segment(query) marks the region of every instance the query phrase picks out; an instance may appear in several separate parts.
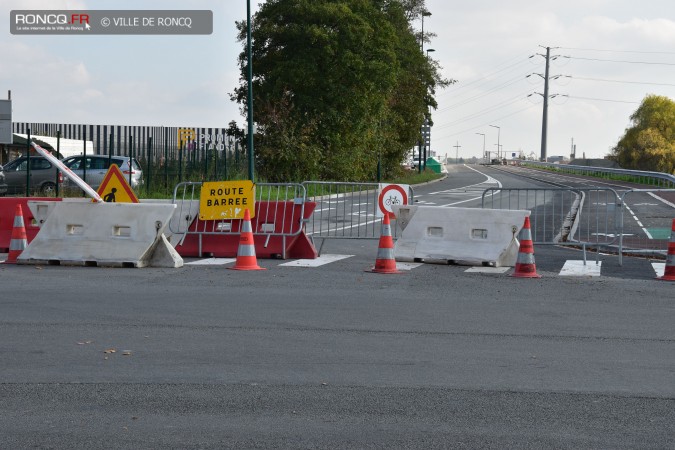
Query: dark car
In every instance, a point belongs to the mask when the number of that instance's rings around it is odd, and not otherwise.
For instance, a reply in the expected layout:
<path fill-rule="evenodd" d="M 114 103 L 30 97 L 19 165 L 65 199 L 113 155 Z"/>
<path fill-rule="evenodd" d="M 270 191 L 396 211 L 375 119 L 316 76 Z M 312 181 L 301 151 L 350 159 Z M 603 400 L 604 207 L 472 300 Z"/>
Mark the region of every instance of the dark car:
<path fill-rule="evenodd" d="M 30 156 L 30 189 L 31 193 L 36 193 L 47 196 L 54 195 L 58 176 L 59 183 L 61 183 L 62 178 L 56 167 L 44 157 L 38 156 Z M 26 190 L 28 159 L 26 156 L 22 156 L 2 166 L 0 181 L 0 194 L 16 195 L 17 194 L 25 194 Z M 6 187 L 5 193 L 2 193 L 3 176 Z"/>

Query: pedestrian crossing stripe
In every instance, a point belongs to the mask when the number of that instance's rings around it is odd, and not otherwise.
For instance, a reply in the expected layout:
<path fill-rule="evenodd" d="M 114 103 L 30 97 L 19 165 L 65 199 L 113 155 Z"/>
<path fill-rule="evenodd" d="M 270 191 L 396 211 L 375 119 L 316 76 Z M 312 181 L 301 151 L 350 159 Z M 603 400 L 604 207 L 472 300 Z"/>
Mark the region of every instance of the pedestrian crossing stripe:
<path fill-rule="evenodd" d="M 210 258 L 184 263 L 187 265 L 223 265 L 235 262 L 235 258 Z"/>
<path fill-rule="evenodd" d="M 318 267 L 327 264 L 354 256 L 355 255 L 343 255 L 329 254 L 325 254 L 313 259 L 300 259 L 292 261 L 285 263 L 279 264 L 280 266 L 293 267 Z"/>
<path fill-rule="evenodd" d="M 567 260 L 559 274 L 561 276 L 601 276 L 601 261 L 596 262 L 592 262 L 580 260 Z"/>
<path fill-rule="evenodd" d="M 469 268 L 464 272 L 469 273 L 477 273 L 498 274 L 502 274 L 512 268 L 510 267 L 499 267 L 479 266 Z"/>

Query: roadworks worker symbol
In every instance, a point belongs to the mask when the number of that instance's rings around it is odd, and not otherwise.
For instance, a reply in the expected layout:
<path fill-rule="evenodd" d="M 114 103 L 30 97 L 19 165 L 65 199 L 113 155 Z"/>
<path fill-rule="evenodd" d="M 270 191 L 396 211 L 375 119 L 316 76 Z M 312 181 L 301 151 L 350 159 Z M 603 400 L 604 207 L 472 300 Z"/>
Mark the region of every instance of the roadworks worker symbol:
<path fill-rule="evenodd" d="M 112 164 L 108 170 L 97 192 L 103 198 L 104 202 L 123 203 L 139 203 L 138 199 L 119 168 L 116 164 Z"/>

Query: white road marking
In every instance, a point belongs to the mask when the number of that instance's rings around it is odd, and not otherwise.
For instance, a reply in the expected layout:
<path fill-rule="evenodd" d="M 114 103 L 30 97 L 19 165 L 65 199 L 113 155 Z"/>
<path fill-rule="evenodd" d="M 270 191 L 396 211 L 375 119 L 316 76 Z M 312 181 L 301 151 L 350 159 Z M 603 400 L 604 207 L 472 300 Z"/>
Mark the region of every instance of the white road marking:
<path fill-rule="evenodd" d="M 653 262 L 651 264 L 655 272 L 657 277 L 661 277 L 664 275 L 665 271 L 665 263 L 657 263 Z"/>
<path fill-rule="evenodd" d="M 210 258 L 184 263 L 187 265 L 223 265 L 235 262 L 237 260 L 234 258 Z"/>
<path fill-rule="evenodd" d="M 317 267 L 337 261 L 348 258 L 355 255 L 345 255 L 329 254 L 325 254 L 313 259 L 300 259 L 292 261 L 285 263 L 279 264 L 279 266 L 296 267 Z"/>
<path fill-rule="evenodd" d="M 584 266 L 584 261 L 580 260 L 567 260 L 559 274 L 561 276 L 601 276 L 601 261 L 596 262 L 594 261 L 586 261 L 586 264 Z"/>
<path fill-rule="evenodd" d="M 499 274 L 503 274 L 511 268 L 509 267 L 499 267 L 479 266 L 469 268 L 464 272 L 469 273 L 478 273 Z"/>
<path fill-rule="evenodd" d="M 647 193 L 654 198 L 662 202 L 663 203 L 672 207 L 675 208 L 675 204 L 668 201 L 651 192 Z"/>
<path fill-rule="evenodd" d="M 398 270 L 411 270 L 420 266 L 424 264 L 422 263 L 401 262 L 396 262 L 396 266 Z"/>

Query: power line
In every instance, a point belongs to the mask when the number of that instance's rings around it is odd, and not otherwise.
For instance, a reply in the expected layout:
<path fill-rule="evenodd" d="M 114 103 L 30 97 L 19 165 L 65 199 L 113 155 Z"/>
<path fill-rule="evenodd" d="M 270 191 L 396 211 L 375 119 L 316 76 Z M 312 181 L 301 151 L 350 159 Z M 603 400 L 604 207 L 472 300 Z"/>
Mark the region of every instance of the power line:
<path fill-rule="evenodd" d="M 487 126 L 491 123 L 499 121 L 520 113 L 537 106 L 538 105 L 530 105 L 526 107 L 516 111 L 510 114 L 497 118 L 492 119 L 489 121 L 479 125 L 456 133 L 445 135 L 437 136 L 437 139 L 446 138 L 460 135 L 464 133 L 476 130 Z"/>
<path fill-rule="evenodd" d="M 474 84 L 484 81 L 488 82 L 492 81 L 491 77 L 495 75 L 508 70 L 524 64 L 528 62 L 530 58 L 526 58 L 526 59 L 518 61 L 505 67 L 501 69 L 496 69 L 492 71 L 487 73 L 481 77 L 473 80 L 466 83 L 462 83 L 460 79 L 454 86 L 450 88 L 445 90 L 441 95 L 457 91 L 458 90 L 463 89 Z"/>
<path fill-rule="evenodd" d="M 675 66 L 675 63 L 657 62 L 637 61 L 617 60 L 605 59 L 593 58 L 589 58 L 569 56 L 563 56 L 564 58 L 573 59 L 592 61 L 606 62 L 621 63 L 635 64 L 658 65 Z"/>
<path fill-rule="evenodd" d="M 616 80 L 596 78 L 591 78 L 571 76 L 570 78 L 581 80 L 593 81 L 610 82 L 615 83 L 638 84 L 644 85 L 667 86 L 675 86 L 675 84 L 671 83 L 664 83 L 644 82 L 634 81 Z"/>
<path fill-rule="evenodd" d="M 671 55 L 671 54 L 675 55 L 675 52 L 663 51 L 648 51 L 626 50 L 620 50 L 598 49 L 586 48 L 564 47 L 555 47 L 557 48 L 567 50 L 592 51 L 603 52 L 624 53 L 647 54 L 664 54 Z"/>
<path fill-rule="evenodd" d="M 607 99 L 603 99 L 586 97 L 582 97 L 567 95 L 568 98 L 579 99 L 597 101 L 612 102 L 619 103 L 638 104 L 641 102 L 629 101 L 617 100 Z"/>
<path fill-rule="evenodd" d="M 469 98 L 461 100 L 458 102 L 447 106 L 439 110 L 439 112 L 445 111 L 452 108 L 466 104 L 490 94 L 496 91 L 511 85 L 515 84 L 520 81 L 525 79 L 525 75 L 520 74 L 519 75 L 501 84 L 487 90 L 479 94 Z"/>
<path fill-rule="evenodd" d="M 530 91 L 529 89 L 521 93 L 502 102 L 484 109 L 480 110 L 456 120 L 442 124 L 436 128 L 446 128 L 454 125 L 460 123 L 470 120 L 505 107 L 523 100 L 523 96 Z"/>

